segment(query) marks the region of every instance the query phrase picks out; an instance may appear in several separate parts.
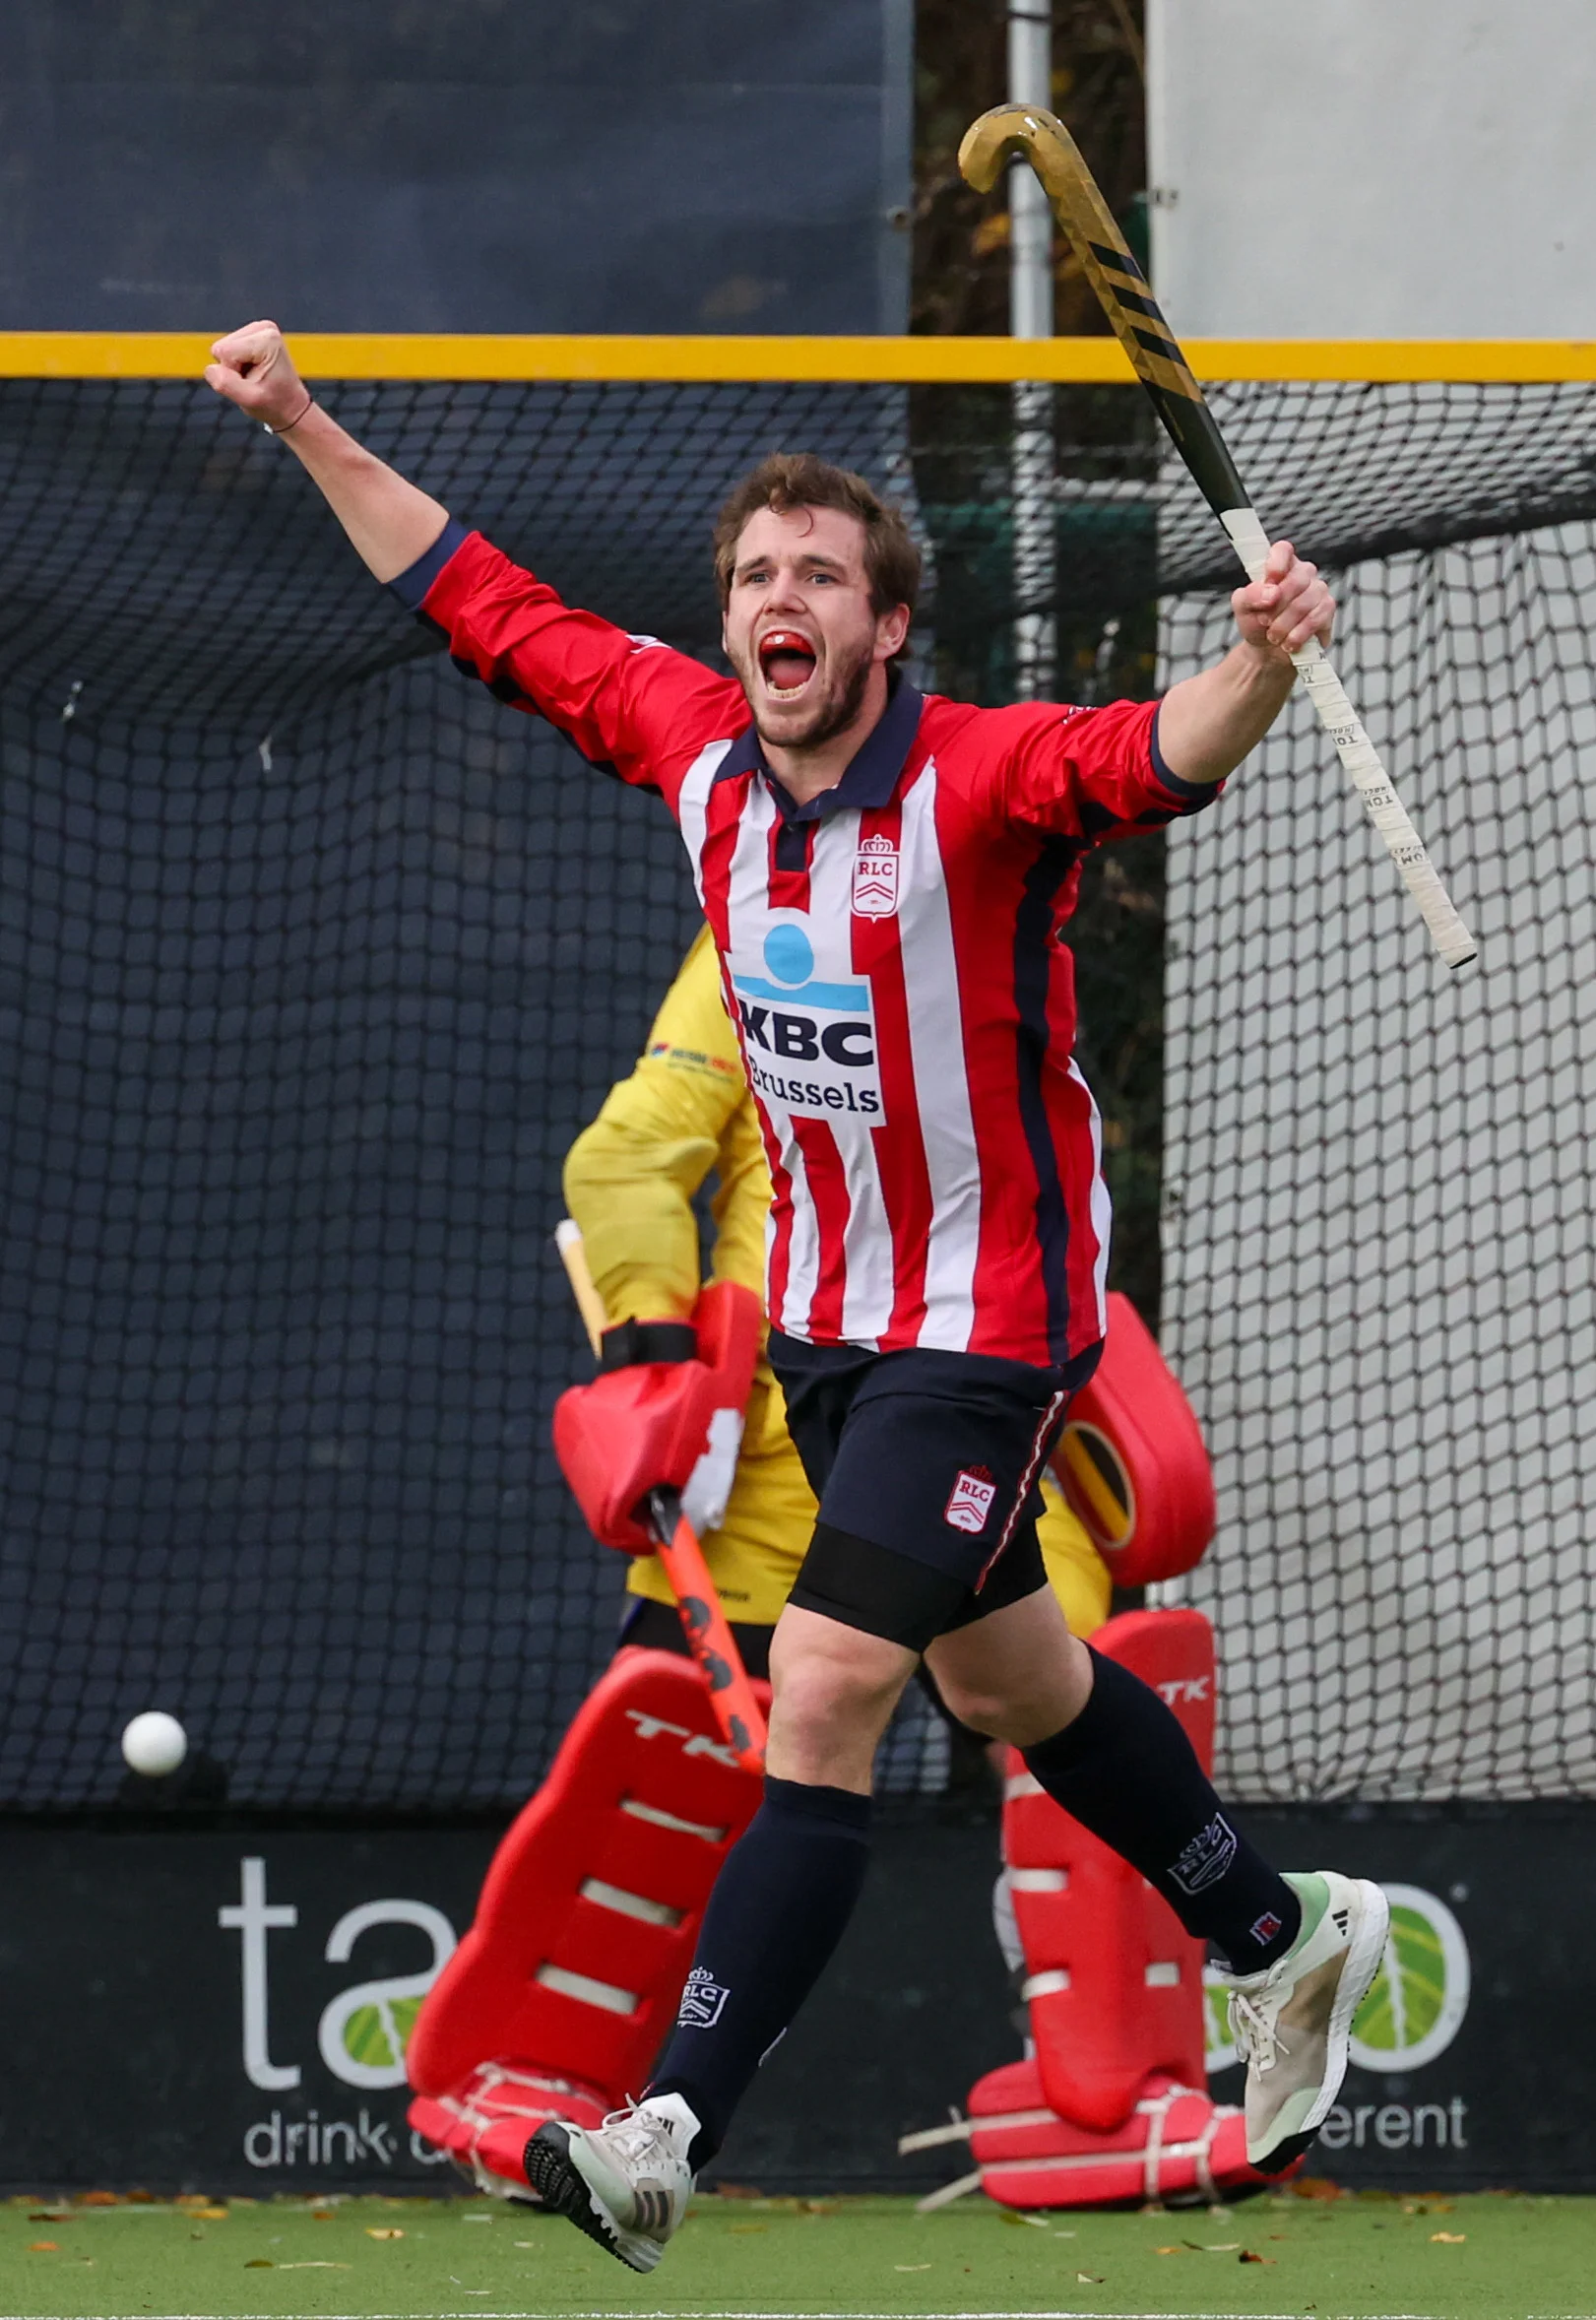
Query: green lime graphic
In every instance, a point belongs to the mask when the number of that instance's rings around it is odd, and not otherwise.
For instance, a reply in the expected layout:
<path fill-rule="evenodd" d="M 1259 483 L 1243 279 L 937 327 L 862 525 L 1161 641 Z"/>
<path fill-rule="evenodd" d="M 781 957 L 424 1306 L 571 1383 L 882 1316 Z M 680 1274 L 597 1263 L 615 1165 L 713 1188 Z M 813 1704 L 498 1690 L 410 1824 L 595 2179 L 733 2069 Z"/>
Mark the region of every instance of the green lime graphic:
<path fill-rule="evenodd" d="M 371 2068 L 394 2068 L 403 2064 L 405 2050 L 422 2001 L 419 1997 L 410 1997 L 359 2007 L 349 2016 L 343 2030 L 343 2043 L 351 2060 Z"/>
<path fill-rule="evenodd" d="M 1213 1967 L 1207 1967 L 1204 1976 L 1205 2062 L 1210 2077 L 1238 2063 L 1239 2055 L 1231 2034 L 1228 2016 L 1228 1985 Z"/>
<path fill-rule="evenodd" d="M 1470 1979 L 1468 1946 L 1456 1917 L 1437 1897 L 1420 1889 L 1392 1884 L 1384 1888 L 1392 1914 L 1381 1966 L 1354 2021 L 1350 2044 L 1352 2059 L 1363 2068 L 1385 2072 L 1409 2071 L 1425 2066 L 1451 2045 L 1467 2011 Z"/>

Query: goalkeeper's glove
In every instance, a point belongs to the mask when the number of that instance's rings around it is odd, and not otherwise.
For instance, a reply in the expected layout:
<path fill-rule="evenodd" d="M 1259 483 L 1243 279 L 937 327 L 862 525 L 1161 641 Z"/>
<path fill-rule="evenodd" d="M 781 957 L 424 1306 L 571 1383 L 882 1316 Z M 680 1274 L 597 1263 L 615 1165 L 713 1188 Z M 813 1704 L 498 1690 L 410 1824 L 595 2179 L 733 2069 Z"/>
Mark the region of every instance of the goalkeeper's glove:
<path fill-rule="evenodd" d="M 702 1290 L 690 1321 L 627 1321 L 604 1332 L 601 1376 L 562 1394 L 555 1406 L 552 1437 L 561 1468 L 594 1534 L 602 1542 L 633 1555 L 653 1552 L 656 1540 L 647 1520 L 648 1497 L 660 1488 L 680 1492 L 683 1513 L 699 1536 L 719 1526 L 730 1495 L 760 1340 L 762 1319 L 759 1298 L 749 1289 L 723 1280 Z"/>

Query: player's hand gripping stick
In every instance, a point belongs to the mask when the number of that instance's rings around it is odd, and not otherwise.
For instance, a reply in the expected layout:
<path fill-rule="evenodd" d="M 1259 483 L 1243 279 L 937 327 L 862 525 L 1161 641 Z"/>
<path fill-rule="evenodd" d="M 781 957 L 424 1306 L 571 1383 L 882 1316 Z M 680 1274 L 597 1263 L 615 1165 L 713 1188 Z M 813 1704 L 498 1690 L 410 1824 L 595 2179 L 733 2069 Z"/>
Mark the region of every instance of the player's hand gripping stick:
<path fill-rule="evenodd" d="M 1185 466 L 1218 518 L 1252 581 L 1263 578 L 1269 544 L 1195 378 L 1077 148 L 1062 123 L 1043 107 L 1008 104 L 985 112 L 967 131 L 958 156 L 961 173 L 977 190 L 989 190 L 1011 156 L 1029 163 L 1041 181 L 1059 225 Z M 1427 925 L 1436 947 L 1449 968 L 1467 964 L 1477 952 L 1333 668 L 1315 639 L 1291 656 L 1321 721 Z"/>
<path fill-rule="evenodd" d="M 762 1774 L 767 1730 L 692 1525 L 682 1512 L 680 1492 L 660 1486 L 647 1493 L 644 1512 L 664 1571 L 677 1602 L 678 1612 L 689 1646 L 706 1680 L 719 1726 L 744 1770 Z M 588 1267 L 580 1228 L 569 1218 L 556 1227 L 555 1241 L 595 1355 L 599 1354 L 607 1317 Z"/>

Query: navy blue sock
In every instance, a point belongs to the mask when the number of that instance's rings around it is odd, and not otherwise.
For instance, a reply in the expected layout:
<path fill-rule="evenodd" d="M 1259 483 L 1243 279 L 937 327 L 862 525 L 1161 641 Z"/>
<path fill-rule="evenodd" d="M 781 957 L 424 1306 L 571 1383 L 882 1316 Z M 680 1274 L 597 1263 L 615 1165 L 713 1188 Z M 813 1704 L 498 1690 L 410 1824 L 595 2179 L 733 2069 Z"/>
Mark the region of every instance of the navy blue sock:
<path fill-rule="evenodd" d="M 1141 1873 L 1169 1902 L 1188 1932 L 1213 1942 L 1238 1973 L 1260 1971 L 1285 1953 L 1301 1928 L 1301 1907 L 1295 1893 L 1232 1825 L 1179 1719 L 1150 1687 L 1118 1663 L 1093 1652 L 1095 1686 L 1084 1711 L 1060 1732 L 1022 1753 L 1027 1766 L 1049 1795 Z"/>
<path fill-rule="evenodd" d="M 713 2157 L 758 2066 L 792 2022 L 831 1957 L 857 1903 L 868 1862 L 870 1799 L 851 1791 L 766 1776 L 762 1807 L 727 1859 L 709 1900 L 676 2024 L 647 2093 L 680 2093 L 701 2122 L 690 2158 L 695 2169 Z"/>

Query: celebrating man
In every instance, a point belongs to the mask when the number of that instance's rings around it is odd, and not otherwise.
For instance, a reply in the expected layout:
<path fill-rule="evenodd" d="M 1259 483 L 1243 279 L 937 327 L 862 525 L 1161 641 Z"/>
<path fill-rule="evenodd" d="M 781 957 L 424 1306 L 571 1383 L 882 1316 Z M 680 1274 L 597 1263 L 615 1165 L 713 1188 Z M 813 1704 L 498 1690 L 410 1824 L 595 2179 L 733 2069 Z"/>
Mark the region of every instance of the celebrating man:
<path fill-rule="evenodd" d="M 1072 1639 L 1042 1570 L 1032 1508 L 1037 1473 L 1104 1340 L 1108 1216 L 1095 1105 L 1074 1061 L 1072 962 L 1058 935 L 1091 846 L 1199 808 L 1265 733 L 1292 689 L 1291 650 L 1331 630 L 1329 591 L 1284 542 L 1233 600 L 1240 638 L 1223 660 L 1152 703 L 979 709 L 920 693 L 894 671 L 913 618 L 919 557 L 903 520 L 860 480 L 807 455 L 770 457 L 731 494 L 714 536 L 732 678 L 571 607 L 351 440 L 307 393 L 274 325 L 261 322 L 217 343 L 210 384 L 288 441 L 367 563 L 501 699 L 547 716 L 591 761 L 664 795 L 682 831 L 741 1043 L 774 1184 L 767 1281 L 771 1361 L 819 1508 L 812 1543 L 775 1634 L 765 1798 L 710 1898 L 676 2030 L 641 2102 L 598 2128 L 549 2121 L 530 2142 L 526 2167 L 544 2197 L 634 2269 L 652 2270 L 761 2059 L 784 2032 L 841 1938 L 865 1871 L 874 1744 L 921 1654 L 955 1715 L 1018 1748 L 1037 1782 L 1165 1896 L 1188 1931 L 1215 1944 L 1234 1974 L 1233 2021 L 1248 2055 L 1247 2156 L 1275 2171 L 1312 2141 L 1345 2073 L 1349 2022 L 1381 1958 L 1386 1911 L 1377 1888 L 1328 1872 L 1282 1878 L 1232 1826 L 1177 1718 L 1139 1678 Z"/>

